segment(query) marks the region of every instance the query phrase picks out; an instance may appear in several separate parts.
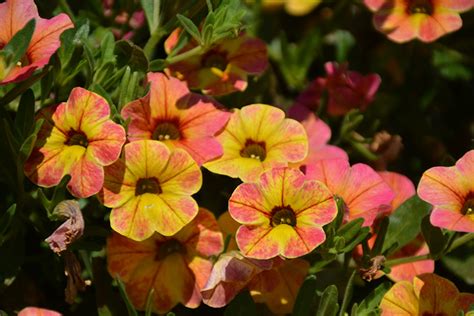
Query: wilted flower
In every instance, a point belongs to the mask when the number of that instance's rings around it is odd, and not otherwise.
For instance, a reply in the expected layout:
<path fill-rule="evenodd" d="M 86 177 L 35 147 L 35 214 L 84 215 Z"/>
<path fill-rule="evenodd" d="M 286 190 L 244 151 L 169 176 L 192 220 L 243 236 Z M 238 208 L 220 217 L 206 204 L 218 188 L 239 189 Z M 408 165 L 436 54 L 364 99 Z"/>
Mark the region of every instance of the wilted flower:
<path fill-rule="evenodd" d="M 294 258 L 302 256 L 312 251 L 325 240 L 325 234 L 322 226 L 329 223 L 336 217 L 337 211 L 336 203 L 330 192 L 321 182 L 307 179 L 298 169 L 286 168 L 275 168 L 264 172 L 256 183 L 243 183 L 236 188 L 229 201 L 229 211 L 232 217 L 242 225 L 238 230 L 236 236 L 237 243 L 242 253 L 247 257 L 259 259 L 268 259 L 280 255 L 287 258 Z"/>
<path fill-rule="evenodd" d="M 124 146 L 123 157 L 110 166 L 106 167 L 104 186 L 98 196 L 105 206 L 113 208 L 110 215 L 111 227 L 117 232 L 134 240 L 140 241 L 149 238 L 156 231 L 163 235 L 170 236 L 175 234 L 192 220 L 198 213 L 198 206 L 196 202 L 191 196 L 200 189 L 202 182 L 202 176 L 199 167 L 188 153 L 181 149 L 171 150 L 161 142 L 153 140 L 140 140 L 129 143 Z"/>
<path fill-rule="evenodd" d="M 376 93 L 381 82 L 380 76 L 376 74 L 370 74 L 365 76 L 357 72 L 348 70 L 347 64 L 338 65 L 336 62 L 326 62 L 325 67 L 327 76 L 325 78 L 321 77 L 316 78 L 302 94 L 297 99 L 296 103 L 312 109 L 319 108 L 326 91 L 327 94 L 327 110 L 328 114 L 335 116 L 344 114 L 353 109 L 365 110 L 372 101 Z"/>
<path fill-rule="evenodd" d="M 330 159 L 328 160 L 321 160 L 315 163 L 307 164 L 306 169 L 306 175 L 308 179 L 313 179 L 318 180 L 326 184 L 332 194 L 342 199 L 345 208 L 344 221 L 350 221 L 357 218 L 364 218 L 363 226 L 371 226 L 378 215 L 386 213 L 395 194 L 385 182 L 373 169 L 366 165 L 361 163 L 356 164 L 351 167 L 349 163 L 346 159 Z"/>
<path fill-rule="evenodd" d="M 203 302 L 207 305 L 216 308 L 222 307 L 228 304 L 241 290 L 245 288 L 254 277 L 262 271 L 271 269 L 273 262 L 272 260 L 258 260 L 244 257 L 239 251 L 231 251 L 221 255 L 213 267 L 208 281 L 206 285 L 201 291 Z"/>
<path fill-rule="evenodd" d="M 130 102 L 123 108 L 121 113 L 124 119 L 131 119 L 128 128 L 128 138 L 132 141 L 143 139 L 153 139 L 161 141 L 170 148 L 183 148 L 190 154 L 199 165 L 206 162 L 222 156 L 222 147 L 214 136 L 223 128 L 229 119 L 230 113 L 217 108 L 215 103 L 208 98 L 190 92 L 185 83 L 161 73 L 149 73 L 148 78 L 150 85 L 150 92 L 143 98 Z"/>
<path fill-rule="evenodd" d="M 49 245 L 52 250 L 56 253 L 59 253 L 67 249 L 67 246 L 82 236 L 84 228 L 84 221 L 79 204 L 76 200 L 66 200 L 59 203 L 55 208 L 53 212 L 53 215 L 60 219 L 66 219 L 66 221 L 59 227 L 45 240 Z"/>
<path fill-rule="evenodd" d="M 450 281 L 435 274 L 423 274 L 414 278 L 413 282 L 405 281 L 397 282 L 384 296 L 379 307 L 382 309 L 382 316 L 410 315 L 414 316 L 423 315 L 457 315 L 461 311 L 467 312 L 471 304 L 474 304 L 474 294 L 460 293 L 454 284 Z"/>
<path fill-rule="evenodd" d="M 44 118 L 44 122 L 38 134 L 38 139 L 32 152 L 25 164 L 25 172 L 31 181 L 42 187 L 51 187 L 57 185 L 65 175 L 70 174 L 71 179 L 67 186 L 73 196 L 83 198 L 94 195 L 103 187 L 104 173 L 103 167 L 109 165 L 118 159 L 125 140 L 125 132 L 124 128 L 110 119 L 110 108 L 106 101 L 100 96 L 82 88 L 73 88 L 67 102 L 40 110 L 37 116 L 37 120 Z"/>
<path fill-rule="evenodd" d="M 172 75 L 180 79 L 185 80 L 190 88 L 202 90 L 203 94 L 216 95 L 222 95 L 237 91 L 244 91 L 247 86 L 247 78 L 248 74 L 257 75 L 262 73 L 267 66 L 268 62 L 267 51 L 265 43 L 259 39 L 251 37 L 242 32 L 238 37 L 222 40 L 211 47 L 206 52 L 169 65 L 168 70 Z M 169 54 L 177 44 L 181 29 L 177 29 L 170 36 L 165 43 L 165 49 Z M 178 52 L 183 53 L 197 46 L 196 42 L 192 41 Z"/>
<path fill-rule="evenodd" d="M 375 12 L 373 20 L 375 27 L 381 32 L 385 33 L 389 39 L 400 43 L 409 41 L 417 38 L 424 42 L 430 42 L 434 41 L 443 35 L 460 29 L 462 25 L 462 21 L 459 15 L 460 12 L 470 10 L 474 4 L 472 0 L 364 0 L 364 2 L 369 9 Z"/>
<path fill-rule="evenodd" d="M 250 283 L 248 287 L 253 300 L 257 303 L 265 303 L 271 311 L 276 314 L 290 314 L 293 309 L 297 294 L 306 277 L 310 266 L 308 262 L 300 258 L 289 260 L 284 260 L 278 257 L 273 260 L 272 269 L 263 271 L 255 276 Z"/>
<path fill-rule="evenodd" d="M 402 138 L 398 135 L 392 135 L 385 131 L 382 131 L 375 134 L 373 140 L 368 148 L 378 156 L 377 160 L 373 161 L 372 164 L 376 170 L 386 170 L 389 163 L 395 161 L 398 157 L 403 147 Z"/>
<path fill-rule="evenodd" d="M 430 218 L 432 225 L 450 230 L 464 232 L 474 232 L 474 150 L 471 150 L 458 160 L 454 166 L 450 167 L 433 167 L 424 172 L 418 186 L 418 194 L 420 198 L 433 205 L 433 209 Z"/>
<path fill-rule="evenodd" d="M 217 137 L 224 150 L 223 157 L 203 165 L 212 172 L 236 178 L 237 177 L 246 182 L 256 181 L 261 173 L 275 167 L 286 167 L 289 163 L 295 163 L 301 161 L 306 157 L 308 149 L 308 140 L 303 126 L 294 120 L 285 118 L 284 112 L 278 108 L 262 104 L 245 105 L 242 109 L 235 109 L 224 131 Z"/>
<path fill-rule="evenodd" d="M 46 19 L 40 18 L 35 4 L 33 0 L 8 0 L 4 3 L 0 3 L 0 51 L 6 46 L 16 33 L 22 29 L 30 19 L 35 19 L 36 25 L 31 41 L 28 46 L 26 53 L 17 64 L 12 68 L 2 70 L 2 62 L 0 57 L 0 85 L 20 81 L 25 79 L 31 75 L 33 71 L 48 64 L 50 58 L 60 46 L 60 34 L 67 29 L 74 27 L 69 17 L 65 14 L 60 14 L 50 19 Z"/>
<path fill-rule="evenodd" d="M 125 283 L 127 294 L 136 308 L 144 311 L 149 293 L 153 290 L 151 298 L 153 312 L 165 313 L 179 303 L 189 308 L 199 307 L 201 300 L 200 290 L 204 288 L 212 269 L 212 263 L 209 259 L 210 256 L 217 255 L 223 249 L 223 240 L 215 219 L 212 213 L 201 208 L 195 219 L 172 237 L 166 237 L 156 233 L 140 243 L 114 233 L 107 241 L 108 270 L 113 277 L 118 277 Z"/>

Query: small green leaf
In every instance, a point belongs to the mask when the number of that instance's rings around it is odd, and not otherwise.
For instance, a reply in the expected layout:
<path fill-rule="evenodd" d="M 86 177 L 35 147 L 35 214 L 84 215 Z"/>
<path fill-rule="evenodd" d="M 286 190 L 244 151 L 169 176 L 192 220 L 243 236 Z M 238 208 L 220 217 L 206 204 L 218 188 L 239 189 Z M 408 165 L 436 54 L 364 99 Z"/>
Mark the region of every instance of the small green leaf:
<path fill-rule="evenodd" d="M 179 21 L 183 27 L 197 42 L 201 44 L 202 42 L 201 35 L 198 28 L 197 27 L 193 22 L 193 21 L 186 17 L 180 14 L 176 14 Z"/>
<path fill-rule="evenodd" d="M 8 238 L 7 234 L 10 230 L 11 223 L 13 222 L 13 219 L 16 212 L 16 204 L 14 204 L 10 206 L 0 218 L 0 247 Z"/>
<path fill-rule="evenodd" d="M 160 8 L 161 0 L 142 0 L 140 1 L 146 17 L 150 33 L 151 34 L 152 34 L 158 29 L 160 22 L 159 24 L 160 18 Z"/>
<path fill-rule="evenodd" d="M 44 119 L 39 119 L 35 124 L 35 128 L 32 134 L 26 138 L 26 139 L 22 144 L 19 151 L 19 162 L 20 166 L 24 166 L 23 165 L 26 160 L 30 155 L 32 151 L 37 139 L 37 135 L 44 121 Z"/>
<path fill-rule="evenodd" d="M 149 63 L 149 71 L 155 72 L 159 72 L 166 68 L 167 64 L 165 59 L 155 59 Z"/>
<path fill-rule="evenodd" d="M 24 27 L 13 36 L 6 46 L 4 46 L 1 52 L 5 55 L 9 65 L 14 65 L 22 59 L 25 54 L 30 43 L 35 29 L 36 23 L 35 19 L 31 19 Z"/>
<path fill-rule="evenodd" d="M 15 121 L 15 125 L 21 136 L 22 141 L 30 134 L 32 129 L 34 125 L 35 101 L 35 97 L 33 91 L 29 89 L 21 95 L 19 106 L 16 114 Z"/>
<path fill-rule="evenodd" d="M 442 255 L 446 247 L 448 240 L 448 236 L 444 235 L 441 229 L 433 226 L 430 222 L 430 215 L 427 215 L 422 219 L 421 230 L 424 238 L 430 250 L 430 254 L 432 259 L 437 260 Z"/>
<path fill-rule="evenodd" d="M 371 257 L 381 254 L 384 243 L 385 238 L 389 222 L 389 221 L 388 217 L 384 217 L 381 222 L 379 226 L 379 228 L 377 232 L 376 239 L 372 248 L 371 253 Z"/>
<path fill-rule="evenodd" d="M 336 286 L 334 285 L 330 285 L 323 292 L 320 300 L 318 309 L 316 313 L 316 316 L 333 316 L 337 315 L 338 309 L 339 311 L 338 296 L 338 291 Z"/>
<path fill-rule="evenodd" d="M 128 314 L 130 316 L 138 316 L 138 312 L 135 309 L 126 292 L 125 286 L 124 284 L 118 276 L 117 275 L 115 279 L 118 285 L 120 294 L 127 308 Z"/>
<path fill-rule="evenodd" d="M 356 237 L 361 229 L 364 219 L 362 218 L 357 218 L 345 224 L 337 230 L 337 235 L 342 236 L 347 240 L 351 240 Z"/>
<path fill-rule="evenodd" d="M 395 210 L 389 217 L 389 223 L 383 249 L 383 254 L 390 254 L 386 252 L 390 247 L 392 254 L 392 252 L 404 246 L 415 238 L 421 232 L 421 222 L 424 216 L 425 216 L 431 211 L 431 205 L 425 202 L 416 195 L 406 201 Z M 398 242 L 398 245 L 395 249 L 392 245 Z"/>
<path fill-rule="evenodd" d="M 249 292 L 247 291 L 243 291 L 234 298 L 228 305 L 224 312 L 224 316 L 256 316 L 257 312 L 255 304 Z"/>
<path fill-rule="evenodd" d="M 121 40 L 116 43 L 115 49 L 115 53 L 117 56 L 117 66 L 120 68 L 125 66 L 129 66 L 132 71 L 136 71 L 147 72 L 149 65 L 148 60 L 142 48 L 127 40 Z"/>
<path fill-rule="evenodd" d="M 339 316 L 344 316 L 346 310 L 352 298 L 353 292 L 353 288 L 355 277 L 357 270 L 354 270 L 349 279 L 345 289 L 343 301 L 339 312 Z"/>
<path fill-rule="evenodd" d="M 311 310 L 310 308 L 313 304 L 315 299 L 317 286 L 316 276 L 310 274 L 303 283 L 298 292 L 295 302 L 292 315 L 297 316 L 307 316 L 311 314 Z"/>
<path fill-rule="evenodd" d="M 386 292 L 390 289 L 392 285 L 391 282 L 384 282 L 378 286 L 367 296 L 358 304 L 357 309 L 357 315 L 366 315 L 372 312 L 377 311 L 381 301 Z"/>

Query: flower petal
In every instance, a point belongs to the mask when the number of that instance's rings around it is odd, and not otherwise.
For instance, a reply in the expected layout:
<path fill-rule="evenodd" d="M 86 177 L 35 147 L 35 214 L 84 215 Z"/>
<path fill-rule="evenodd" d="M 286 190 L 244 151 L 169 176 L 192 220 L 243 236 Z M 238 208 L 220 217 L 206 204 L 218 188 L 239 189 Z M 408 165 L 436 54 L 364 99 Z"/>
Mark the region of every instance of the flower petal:
<path fill-rule="evenodd" d="M 171 192 L 174 194 L 185 194 L 190 195 L 198 192 L 202 184 L 202 175 L 200 169 L 196 163 L 186 151 L 179 149 L 171 151 L 168 162 L 164 169 L 160 172 L 159 177 L 160 185 L 163 192 Z M 149 158 L 153 159 L 151 155 Z"/>

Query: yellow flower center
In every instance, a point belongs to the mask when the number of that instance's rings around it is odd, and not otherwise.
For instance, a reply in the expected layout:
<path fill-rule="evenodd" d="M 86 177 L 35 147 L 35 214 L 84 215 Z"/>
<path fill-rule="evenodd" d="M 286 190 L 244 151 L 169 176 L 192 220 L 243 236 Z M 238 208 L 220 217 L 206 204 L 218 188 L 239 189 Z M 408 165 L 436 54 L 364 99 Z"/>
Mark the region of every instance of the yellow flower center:
<path fill-rule="evenodd" d="M 433 7 L 432 0 L 408 0 L 407 6 L 407 10 L 408 14 L 416 14 L 418 13 L 430 15 L 433 13 Z"/>
<path fill-rule="evenodd" d="M 282 207 L 277 207 L 272 210 L 271 226 L 272 225 L 274 227 L 279 225 L 284 224 L 292 226 L 296 226 L 296 216 L 294 212 L 290 206 L 284 206 Z"/>
<path fill-rule="evenodd" d="M 88 139 L 84 132 L 80 131 L 70 130 L 68 134 L 68 138 L 65 144 L 69 146 L 75 146 L 73 145 L 81 146 L 87 148 L 88 144 L 89 144 Z"/>
<path fill-rule="evenodd" d="M 156 127 L 153 133 L 153 139 L 161 141 L 170 140 L 175 140 L 180 139 L 181 135 L 177 124 L 173 122 L 169 121 L 159 123 Z"/>
<path fill-rule="evenodd" d="M 159 183 L 157 179 L 153 177 L 154 178 L 142 178 L 137 181 L 135 191 L 135 195 L 138 196 L 147 193 L 158 194 L 162 193 L 162 191 Z"/>
<path fill-rule="evenodd" d="M 223 71 L 227 68 L 228 61 L 225 53 L 223 53 L 215 51 L 210 51 L 203 57 L 202 62 L 202 66 L 206 68 L 215 68 L 219 69 Z"/>
<path fill-rule="evenodd" d="M 170 239 L 161 243 L 157 243 L 157 248 L 158 248 L 155 256 L 155 260 L 157 261 L 165 259 L 168 256 L 174 253 L 180 253 L 184 254 L 186 251 L 186 249 L 178 240 L 174 239 Z"/>
<path fill-rule="evenodd" d="M 241 157 L 255 159 L 260 161 L 264 161 L 266 157 L 266 149 L 265 142 L 258 142 L 248 139 L 250 140 L 247 140 L 244 147 L 240 152 Z"/>
<path fill-rule="evenodd" d="M 461 212 L 463 215 L 474 216 L 474 194 L 469 194 L 461 210 Z"/>

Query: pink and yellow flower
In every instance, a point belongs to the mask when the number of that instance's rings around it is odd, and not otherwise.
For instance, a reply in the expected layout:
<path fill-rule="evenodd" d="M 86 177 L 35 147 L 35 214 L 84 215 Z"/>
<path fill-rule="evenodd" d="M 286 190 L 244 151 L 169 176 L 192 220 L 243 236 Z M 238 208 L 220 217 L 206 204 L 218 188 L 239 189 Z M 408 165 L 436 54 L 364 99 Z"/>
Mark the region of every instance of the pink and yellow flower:
<path fill-rule="evenodd" d="M 273 265 L 273 260 L 258 260 L 244 257 L 239 251 L 231 251 L 221 255 L 213 267 L 210 276 L 206 285 L 201 291 L 203 302 L 207 305 L 215 308 L 219 308 L 228 304 L 239 292 L 243 290 L 256 275 L 265 270 L 271 269 Z"/>
<path fill-rule="evenodd" d="M 18 316 L 61 316 L 62 314 L 58 312 L 52 310 L 35 307 L 24 307 L 18 314 Z"/>
<path fill-rule="evenodd" d="M 278 257 L 273 260 L 273 265 L 272 269 L 263 271 L 253 278 L 248 287 L 253 300 L 257 303 L 265 303 L 273 314 L 290 314 L 293 310 L 294 305 L 298 291 L 303 283 L 310 267 L 309 263 L 305 260 L 298 258 L 291 260 L 284 260 Z"/>
<path fill-rule="evenodd" d="M 202 54 L 194 56 L 179 62 L 174 63 L 168 66 L 168 71 L 174 76 L 187 82 L 188 86 L 192 89 L 200 89 L 204 94 L 215 95 L 222 95 L 237 91 L 244 91 L 247 86 L 247 80 L 248 74 L 255 75 L 259 75 L 266 69 L 268 62 L 267 51 L 265 43 L 258 38 L 254 38 L 242 33 L 237 38 L 225 39 L 219 42 Z M 177 43 L 181 29 L 177 29 L 170 36 L 165 43 L 165 48 L 168 54 L 173 50 Z M 181 53 L 191 50 L 198 45 L 195 41 L 192 41 L 178 52 Z"/>
<path fill-rule="evenodd" d="M 277 167 L 286 167 L 290 163 L 295 163 L 301 161 L 306 157 L 308 149 L 308 142 L 306 133 L 303 126 L 295 120 L 285 118 L 284 112 L 278 108 L 262 104 L 253 104 L 234 110 L 225 129 L 217 138 L 224 148 L 223 157 L 203 165 L 213 173 L 221 174 L 240 179 L 245 182 L 257 181 L 260 175 L 266 170 Z"/>
<path fill-rule="evenodd" d="M 326 78 L 320 77 L 316 78 L 300 96 L 296 99 L 296 104 L 302 105 L 312 109 L 319 108 L 325 91 L 327 92 L 327 110 L 328 114 L 334 116 L 343 115 L 353 109 L 359 109 L 364 111 L 373 100 L 376 93 L 381 82 L 380 76 L 374 73 L 365 76 L 357 72 L 348 70 L 347 64 L 338 65 L 336 62 L 328 62 L 325 64 Z"/>
<path fill-rule="evenodd" d="M 236 236 L 237 243 L 242 253 L 247 257 L 259 259 L 269 259 L 280 255 L 286 258 L 294 258 L 302 256 L 312 251 L 325 240 L 325 234 L 322 226 L 331 222 L 337 214 L 337 208 L 336 203 L 331 193 L 321 182 L 307 179 L 298 169 L 286 168 L 275 168 L 264 172 L 256 183 L 243 183 L 236 188 L 229 201 L 229 211 L 232 217 L 242 225 L 238 230 Z"/>
<path fill-rule="evenodd" d="M 89 197 L 99 192 L 103 185 L 104 179 L 104 171 L 103 167 L 111 164 L 118 159 L 125 140 L 125 132 L 124 128 L 110 119 L 110 108 L 106 101 L 100 96 L 82 88 L 73 88 L 67 102 L 40 110 L 36 118 L 45 120 L 38 134 L 38 138 L 31 154 L 25 164 L 25 173 L 33 183 L 43 187 L 51 187 L 57 185 L 66 174 L 71 175 L 71 179 L 67 186 L 72 195 L 81 198 Z"/>
<path fill-rule="evenodd" d="M 346 159 L 332 159 L 328 160 L 321 160 L 315 163 L 306 165 L 306 175 L 308 179 L 314 179 L 323 182 L 333 194 L 343 200 L 345 208 L 344 221 L 350 221 L 357 218 L 364 218 L 363 226 L 371 226 L 378 215 L 386 213 L 394 197 L 394 193 L 381 177 L 369 166 L 361 163 L 356 164 L 351 167 L 349 163 Z"/>
<path fill-rule="evenodd" d="M 124 119 L 131 119 L 128 128 L 128 138 L 132 141 L 143 139 L 153 139 L 161 141 L 170 148 L 181 148 L 186 150 L 194 159 L 200 165 L 205 162 L 215 159 L 221 156 L 223 152 L 222 147 L 214 135 L 223 129 L 229 118 L 230 114 L 217 108 L 215 103 L 209 99 L 190 92 L 185 83 L 161 73 L 149 73 L 148 78 L 150 85 L 150 92 L 143 98 L 130 102 L 122 109 L 121 113 Z"/>
<path fill-rule="evenodd" d="M 202 184 L 202 175 L 198 166 L 187 152 L 181 149 L 170 150 L 166 145 L 154 140 L 140 140 L 125 145 L 123 157 L 113 164 L 105 169 L 105 176 L 104 187 L 98 196 L 106 207 L 113 208 L 110 215 L 111 227 L 117 232 L 134 240 L 140 241 L 149 238 L 155 231 L 166 236 L 171 236 L 175 234 L 192 220 L 198 213 L 198 206 L 196 202 L 191 196 L 199 190 Z"/>
<path fill-rule="evenodd" d="M 433 205 L 433 209 L 430 218 L 432 225 L 450 230 L 462 232 L 474 232 L 474 180 L 474 150 L 471 150 L 458 160 L 454 166 L 450 167 L 434 167 L 424 172 L 418 186 L 418 194 L 420 198 Z"/>
<path fill-rule="evenodd" d="M 327 144 L 331 137 L 331 129 L 325 122 L 320 119 L 308 108 L 300 104 L 296 104 L 289 109 L 289 116 L 299 121 L 304 127 L 308 136 L 309 151 L 307 157 L 302 161 L 290 166 L 299 167 L 304 173 L 307 164 L 315 163 L 318 161 L 328 159 L 349 159 L 346 152 L 342 149 L 336 146 L 330 145 Z"/>
<path fill-rule="evenodd" d="M 461 28 L 462 21 L 458 13 L 470 10 L 474 4 L 473 0 L 364 0 L 364 2 L 369 9 L 374 12 L 373 22 L 377 30 L 386 34 L 390 40 L 400 43 L 406 42 L 417 38 L 424 42 L 431 42 L 448 33 L 453 32 Z"/>
<path fill-rule="evenodd" d="M 14 35 L 24 27 L 29 20 L 35 19 L 36 23 L 36 27 L 24 57 L 12 68 L 7 70 L 0 79 L 0 85 L 20 81 L 25 79 L 31 75 L 34 70 L 41 68 L 47 64 L 50 58 L 60 46 L 60 34 L 67 29 L 74 27 L 69 17 L 65 14 L 60 14 L 50 19 L 46 19 L 40 18 L 35 4 L 33 0 L 8 0 L 0 5 L 0 51 L 7 45 Z"/>
<path fill-rule="evenodd" d="M 401 281 L 396 283 L 384 296 L 379 307 L 382 309 L 382 316 L 411 315 L 415 316 L 422 315 L 457 315 L 461 311 L 467 312 L 471 304 L 474 304 L 474 294 L 460 293 L 454 284 L 450 281 L 435 274 L 423 274 L 414 278 L 412 282 L 408 281 Z"/>
<path fill-rule="evenodd" d="M 223 240 L 216 221 L 212 213 L 202 208 L 194 220 L 172 237 L 166 237 L 156 233 L 140 243 L 114 233 L 108 240 L 107 245 L 108 269 L 112 277 L 118 277 L 124 282 L 128 296 L 137 309 L 144 311 L 149 293 L 153 290 L 151 298 L 153 311 L 157 313 L 165 313 L 179 303 L 189 308 L 197 308 L 200 304 L 202 298 L 200 292 L 208 280 L 213 265 L 209 258 L 220 253 L 223 247 Z"/>

